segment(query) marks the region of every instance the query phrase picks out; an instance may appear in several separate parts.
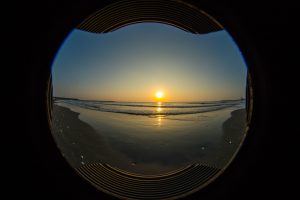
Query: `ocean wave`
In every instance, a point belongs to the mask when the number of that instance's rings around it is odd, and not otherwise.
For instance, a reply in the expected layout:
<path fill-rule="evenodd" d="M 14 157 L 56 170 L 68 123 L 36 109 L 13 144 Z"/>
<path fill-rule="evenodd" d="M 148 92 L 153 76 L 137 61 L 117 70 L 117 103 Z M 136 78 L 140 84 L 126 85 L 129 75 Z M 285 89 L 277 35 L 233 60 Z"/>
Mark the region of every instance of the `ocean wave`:
<path fill-rule="evenodd" d="M 128 107 L 137 107 L 154 108 L 158 108 L 156 107 L 165 108 L 195 108 L 210 107 L 221 106 L 225 104 L 212 104 L 198 105 L 191 105 L 193 106 L 189 105 L 149 105 L 133 104 L 104 104 L 106 105 Z M 227 105 L 236 105 L 234 104 L 226 104 Z"/>
<path fill-rule="evenodd" d="M 177 115 L 202 113 L 220 110 L 230 107 L 243 104 L 243 101 L 234 101 L 226 102 L 222 101 L 216 102 L 217 101 L 211 102 L 200 102 L 196 104 L 194 102 L 192 106 L 189 102 L 187 103 L 177 103 L 171 102 L 160 104 L 156 103 L 152 103 L 122 102 L 110 103 L 112 102 L 95 102 L 91 101 L 71 100 L 60 100 L 55 102 L 61 102 L 87 109 L 105 112 L 119 113 L 126 114 L 134 115 L 155 116 L 160 116 Z"/>

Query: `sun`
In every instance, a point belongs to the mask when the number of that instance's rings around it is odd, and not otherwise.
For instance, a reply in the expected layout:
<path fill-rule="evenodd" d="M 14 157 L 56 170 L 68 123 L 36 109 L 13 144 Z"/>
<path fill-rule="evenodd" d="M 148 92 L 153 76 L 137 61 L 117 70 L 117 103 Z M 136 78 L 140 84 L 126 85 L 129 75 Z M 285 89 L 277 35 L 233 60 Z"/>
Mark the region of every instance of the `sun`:
<path fill-rule="evenodd" d="M 164 95 L 163 91 L 157 91 L 155 94 L 155 98 L 156 96 L 157 100 L 161 100 L 164 96 Z"/>

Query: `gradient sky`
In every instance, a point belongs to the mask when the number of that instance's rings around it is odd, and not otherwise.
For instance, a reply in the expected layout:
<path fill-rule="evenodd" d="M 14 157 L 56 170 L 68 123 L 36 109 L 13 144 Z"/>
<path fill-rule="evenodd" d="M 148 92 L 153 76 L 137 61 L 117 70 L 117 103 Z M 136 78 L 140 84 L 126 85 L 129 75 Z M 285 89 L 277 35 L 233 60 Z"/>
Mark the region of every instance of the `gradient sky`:
<path fill-rule="evenodd" d="M 165 94 L 165 101 L 198 101 L 232 99 L 245 97 L 246 77 L 247 69 L 239 49 L 226 31 L 220 31 L 202 35 L 189 33 L 172 26 L 158 23 L 140 23 L 127 26 L 110 33 L 102 34 L 90 33 L 78 30 L 72 31 L 66 39 L 57 54 L 52 66 L 53 86 L 54 96 L 96 100 L 133 101 L 140 101 L 147 102 L 155 100 L 155 91 L 162 90 Z"/>

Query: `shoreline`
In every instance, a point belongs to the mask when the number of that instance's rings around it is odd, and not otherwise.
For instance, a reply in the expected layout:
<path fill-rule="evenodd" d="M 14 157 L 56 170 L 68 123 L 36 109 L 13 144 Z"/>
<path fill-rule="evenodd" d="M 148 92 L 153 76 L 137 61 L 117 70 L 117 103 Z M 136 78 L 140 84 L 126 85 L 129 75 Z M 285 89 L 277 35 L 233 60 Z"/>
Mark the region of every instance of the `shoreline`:
<path fill-rule="evenodd" d="M 143 172 L 144 174 L 163 173 L 172 170 L 172 166 L 162 165 L 151 163 L 135 163 L 135 160 L 127 156 L 125 152 L 119 151 L 110 147 L 116 147 L 108 142 L 101 134 L 90 125 L 79 118 L 80 113 L 72 111 L 68 108 L 56 105 L 54 105 L 53 108 L 53 136 L 59 148 L 73 168 L 78 168 L 84 164 L 97 162 L 110 164 L 111 165 L 127 171 L 139 173 Z M 241 122 L 243 121 L 245 114 L 245 109 L 238 109 L 231 112 L 231 116 L 221 124 L 222 128 L 222 140 L 219 146 L 210 148 L 212 149 L 207 152 L 207 156 L 204 159 L 202 164 L 206 164 L 208 159 L 216 159 L 215 162 L 217 166 L 223 166 L 233 155 L 237 149 L 236 145 L 239 145 L 244 135 L 241 131 L 246 132 Z M 139 154 L 139 150 L 135 155 Z M 201 149 L 200 144 L 198 149 Z"/>

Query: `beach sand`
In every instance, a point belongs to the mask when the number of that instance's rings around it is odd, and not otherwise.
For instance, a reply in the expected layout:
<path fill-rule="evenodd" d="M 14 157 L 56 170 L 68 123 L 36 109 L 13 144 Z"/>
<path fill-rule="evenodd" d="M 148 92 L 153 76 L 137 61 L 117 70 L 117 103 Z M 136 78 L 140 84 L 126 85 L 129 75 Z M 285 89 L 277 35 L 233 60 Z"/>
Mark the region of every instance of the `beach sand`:
<path fill-rule="evenodd" d="M 108 163 L 112 160 L 108 158 L 118 157 L 121 162 L 123 160 L 122 155 L 117 155 L 117 153 L 111 151 L 111 148 L 107 144 L 105 140 L 95 131 L 95 129 L 88 124 L 78 119 L 79 113 L 74 112 L 67 108 L 55 105 L 54 105 L 53 109 L 53 113 L 52 132 L 59 149 L 61 150 L 62 154 L 73 167 L 75 168 L 79 167 L 84 164 L 89 163 L 97 162 Z M 105 154 L 100 153 L 105 151 Z"/>
<path fill-rule="evenodd" d="M 231 112 L 231 116 L 225 113 L 212 114 L 216 118 L 224 122 L 219 128 L 211 121 L 212 117 L 209 113 L 194 116 L 188 115 L 180 119 L 178 117 L 162 118 L 153 118 L 114 113 L 107 113 L 96 111 L 89 111 L 79 109 L 75 112 L 62 106 L 54 105 L 53 112 L 53 134 L 59 148 L 72 167 L 77 168 L 87 163 L 96 163 L 94 162 L 106 163 L 126 171 L 143 174 L 160 174 L 183 167 L 189 164 L 196 163 L 204 164 L 220 168 L 226 165 L 228 160 L 230 159 L 245 136 L 246 118 L 245 109 L 239 109 Z"/>

